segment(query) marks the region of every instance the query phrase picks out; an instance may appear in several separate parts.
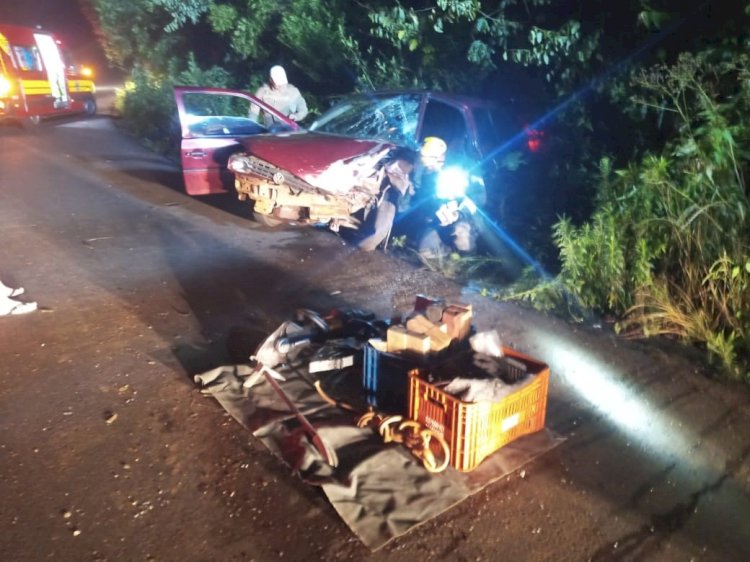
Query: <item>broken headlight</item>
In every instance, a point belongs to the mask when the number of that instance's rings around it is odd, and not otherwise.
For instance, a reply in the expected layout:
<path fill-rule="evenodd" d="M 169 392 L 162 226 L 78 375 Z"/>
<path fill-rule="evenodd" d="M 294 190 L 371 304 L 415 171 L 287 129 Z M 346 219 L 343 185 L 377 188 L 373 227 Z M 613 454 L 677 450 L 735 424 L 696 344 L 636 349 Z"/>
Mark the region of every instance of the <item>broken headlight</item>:
<path fill-rule="evenodd" d="M 231 171 L 235 173 L 248 173 L 253 169 L 247 157 L 243 154 L 235 154 L 229 157 L 227 168 Z"/>

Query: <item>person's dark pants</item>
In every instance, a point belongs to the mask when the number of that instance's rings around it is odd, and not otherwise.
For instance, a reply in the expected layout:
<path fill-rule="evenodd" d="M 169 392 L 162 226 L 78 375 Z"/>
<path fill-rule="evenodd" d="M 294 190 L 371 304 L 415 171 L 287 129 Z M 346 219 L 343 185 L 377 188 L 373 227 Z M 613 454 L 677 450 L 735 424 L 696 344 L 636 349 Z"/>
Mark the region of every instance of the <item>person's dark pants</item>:
<path fill-rule="evenodd" d="M 358 248 L 364 251 L 373 251 L 386 239 L 390 232 L 396 215 L 396 205 L 390 201 L 384 200 L 377 208 L 373 228 L 373 232 L 359 242 Z"/>

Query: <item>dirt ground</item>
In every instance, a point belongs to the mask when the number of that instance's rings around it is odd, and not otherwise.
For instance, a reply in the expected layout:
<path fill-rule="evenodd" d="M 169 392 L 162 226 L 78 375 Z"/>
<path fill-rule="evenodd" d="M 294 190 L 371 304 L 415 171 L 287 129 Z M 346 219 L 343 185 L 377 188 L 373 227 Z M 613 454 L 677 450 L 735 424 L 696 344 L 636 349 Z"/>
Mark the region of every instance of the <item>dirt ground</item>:
<path fill-rule="evenodd" d="M 750 560 L 750 393 L 746 387 L 714 380 L 698 355 L 668 343 L 622 341 L 605 327 L 577 326 L 513 305 L 503 304 L 383 252 L 362 254 L 326 231 L 262 228 L 247 218 L 247 210 L 229 198 L 190 199 L 181 192 L 180 170 L 119 134 L 108 119 L 54 123 L 35 133 L 0 127 L 0 278 L 9 285 L 23 285 L 42 310 L 25 316 L 0 318 L 0 480 L 2 488 L 0 551 L 4 560 L 257 560 L 474 560 Z M 384 317 L 409 310 L 417 292 L 472 302 L 478 329 L 496 328 L 505 343 L 548 362 L 552 372 L 546 427 L 567 438 L 562 445 L 444 513 L 372 553 L 350 532 L 318 488 L 303 483 L 209 398 L 199 393 L 192 375 L 245 358 L 268 333 L 299 308 L 359 307 Z"/>

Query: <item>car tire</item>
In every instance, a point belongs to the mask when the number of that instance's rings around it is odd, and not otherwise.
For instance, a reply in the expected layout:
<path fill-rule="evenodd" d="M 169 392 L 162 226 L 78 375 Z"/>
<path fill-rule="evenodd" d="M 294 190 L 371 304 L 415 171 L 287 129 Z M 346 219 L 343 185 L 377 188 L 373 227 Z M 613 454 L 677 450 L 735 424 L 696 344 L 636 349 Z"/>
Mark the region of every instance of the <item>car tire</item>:
<path fill-rule="evenodd" d="M 90 116 L 94 116 L 97 112 L 97 105 L 96 100 L 94 96 L 87 96 L 84 100 L 84 111 L 85 115 Z"/>
<path fill-rule="evenodd" d="M 29 115 L 24 119 L 23 124 L 24 126 L 34 128 L 38 127 L 41 123 L 41 115 Z"/>
<path fill-rule="evenodd" d="M 260 224 L 269 227 L 277 227 L 283 224 L 284 221 L 258 212 L 253 212 L 253 219 Z"/>

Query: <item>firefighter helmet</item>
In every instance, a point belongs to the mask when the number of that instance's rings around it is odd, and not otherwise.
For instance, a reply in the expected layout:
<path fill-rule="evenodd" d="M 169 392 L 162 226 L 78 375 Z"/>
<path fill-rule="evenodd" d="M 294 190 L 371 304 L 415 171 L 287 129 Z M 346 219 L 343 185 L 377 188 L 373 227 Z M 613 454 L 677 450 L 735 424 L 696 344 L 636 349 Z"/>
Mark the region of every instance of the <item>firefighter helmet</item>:
<path fill-rule="evenodd" d="M 420 158 L 422 162 L 427 168 L 436 169 L 441 168 L 445 161 L 445 155 L 447 151 L 447 143 L 438 137 L 431 136 L 425 138 L 420 149 Z"/>
<path fill-rule="evenodd" d="M 447 150 L 447 146 L 445 142 L 438 137 L 432 136 L 424 139 L 420 152 L 421 155 L 427 157 L 438 158 L 444 156 Z"/>

